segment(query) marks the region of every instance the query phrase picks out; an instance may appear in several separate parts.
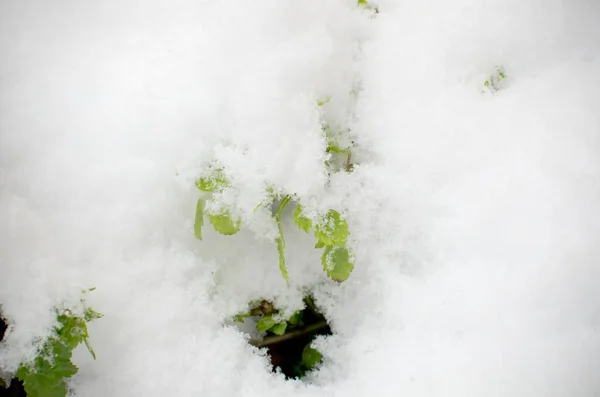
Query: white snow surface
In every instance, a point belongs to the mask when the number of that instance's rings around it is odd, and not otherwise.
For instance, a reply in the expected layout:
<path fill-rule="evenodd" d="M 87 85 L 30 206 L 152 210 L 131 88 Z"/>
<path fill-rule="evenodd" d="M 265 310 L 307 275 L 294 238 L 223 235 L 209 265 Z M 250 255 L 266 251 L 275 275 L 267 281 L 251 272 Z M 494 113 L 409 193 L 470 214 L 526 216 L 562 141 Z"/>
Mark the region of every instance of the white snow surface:
<path fill-rule="evenodd" d="M 96 362 L 80 347 L 73 357 L 80 371 L 69 383 L 76 397 L 220 396 L 429 396 L 591 397 L 600 395 L 600 32 L 600 3 L 592 0 L 429 0 L 379 0 L 375 19 L 358 9 L 354 0 L 233 0 L 3 1 L 0 11 L 0 306 L 12 328 L 0 349 L 0 370 L 9 373 L 36 352 L 31 341 L 48 333 L 53 324 L 52 307 L 77 299 L 82 288 L 96 287 L 87 301 L 105 317 L 89 325 Z M 325 361 L 320 370 L 302 381 L 289 381 L 271 371 L 268 359 L 248 346 L 241 331 L 223 324 L 250 300 L 265 296 L 293 310 L 310 287 L 333 326 L 334 335 L 317 342 Z M 285 222 L 290 288 L 279 275 L 272 223 L 252 213 L 265 183 L 272 183 L 318 207 L 340 209 L 348 220 L 357 267 L 348 281 L 339 286 L 325 278 L 311 237 L 296 230 L 288 213 Z M 204 241 L 194 239 L 192 226 L 198 191 L 193 184 L 203 166 L 217 158 L 238 189 L 227 198 L 248 226 L 230 238 L 206 228 Z M 323 146 L 316 100 L 332 96 L 329 118 L 350 127 L 358 148 L 355 172 L 336 175 L 324 188 Z M 502 89 L 492 95 L 480 92 L 497 64 L 504 67 L 508 76 Z M 357 75 L 363 87 L 356 101 L 349 92 Z"/>

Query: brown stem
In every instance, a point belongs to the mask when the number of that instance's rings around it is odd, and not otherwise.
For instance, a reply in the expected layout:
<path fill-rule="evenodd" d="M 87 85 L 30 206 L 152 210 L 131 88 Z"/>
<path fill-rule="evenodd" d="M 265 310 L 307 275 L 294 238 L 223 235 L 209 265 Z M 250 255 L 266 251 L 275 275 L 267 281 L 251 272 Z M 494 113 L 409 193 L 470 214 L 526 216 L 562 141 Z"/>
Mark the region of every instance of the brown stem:
<path fill-rule="evenodd" d="M 345 167 L 346 172 L 350 172 L 352 167 L 351 158 L 352 155 L 350 151 L 347 155 L 347 158 L 346 162 Z"/>
<path fill-rule="evenodd" d="M 295 330 L 285 334 L 281 335 L 275 335 L 266 337 L 263 339 L 250 339 L 249 342 L 252 345 L 256 347 L 266 347 L 281 343 L 295 338 L 316 332 L 329 326 L 326 321 L 321 321 L 314 324 L 305 327 L 301 329 Z"/>

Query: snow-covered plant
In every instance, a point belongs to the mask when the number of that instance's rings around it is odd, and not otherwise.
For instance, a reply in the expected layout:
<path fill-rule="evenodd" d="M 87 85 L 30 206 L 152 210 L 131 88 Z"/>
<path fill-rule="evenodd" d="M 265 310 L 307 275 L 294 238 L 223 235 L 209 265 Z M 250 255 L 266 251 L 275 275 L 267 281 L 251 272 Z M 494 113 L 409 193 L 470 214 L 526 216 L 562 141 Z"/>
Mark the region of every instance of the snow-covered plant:
<path fill-rule="evenodd" d="M 34 361 L 22 363 L 17 372 L 17 378 L 22 381 L 26 392 L 29 397 L 66 397 L 68 392 L 66 380 L 76 374 L 78 369 L 71 360 L 73 350 L 83 342 L 92 356 L 96 358 L 95 353 L 90 344 L 87 323 L 93 320 L 101 318 L 103 316 L 90 307 L 84 306 L 83 313 L 77 314 L 71 309 L 55 309 L 57 324 L 54 328 L 52 334 L 43 341 L 40 341 L 40 347 Z"/>
<path fill-rule="evenodd" d="M 279 267 L 283 277 L 289 285 L 289 276 L 287 271 L 285 253 L 286 244 L 282 227 L 282 219 L 285 208 L 293 201 L 296 205 L 294 219 L 297 226 L 307 234 L 312 228 L 316 241 L 315 249 L 323 249 L 321 260 L 323 269 L 329 277 L 336 281 L 341 282 L 348 278 L 354 267 L 353 255 L 347 246 L 349 232 L 347 223 L 338 210 L 330 209 L 324 212 L 316 212 L 308 213 L 302 205 L 297 194 L 284 192 L 279 188 L 271 186 L 264 190 L 266 198 L 257 204 L 256 208 L 262 207 L 269 208 L 277 225 L 278 233 L 274 241 L 277 247 Z M 201 241 L 203 237 L 204 218 L 207 217 L 214 230 L 220 234 L 229 236 L 237 233 L 241 228 L 242 224 L 241 220 L 233 215 L 231 209 L 219 201 L 219 195 L 232 187 L 227 177 L 225 169 L 217 164 L 212 164 L 204 175 L 196 181 L 196 187 L 201 191 L 207 194 L 209 198 L 201 198 L 197 201 L 194 225 L 194 235 Z M 343 170 L 349 173 L 352 169 L 351 156 L 351 147 L 342 143 L 343 131 L 336 130 L 323 121 L 322 129 L 327 145 L 325 149 L 328 156 L 324 166 L 328 169 L 329 174 Z M 334 155 L 343 155 L 343 166 L 337 168 Z M 317 103 L 317 107 L 322 107 L 329 99 Z"/>

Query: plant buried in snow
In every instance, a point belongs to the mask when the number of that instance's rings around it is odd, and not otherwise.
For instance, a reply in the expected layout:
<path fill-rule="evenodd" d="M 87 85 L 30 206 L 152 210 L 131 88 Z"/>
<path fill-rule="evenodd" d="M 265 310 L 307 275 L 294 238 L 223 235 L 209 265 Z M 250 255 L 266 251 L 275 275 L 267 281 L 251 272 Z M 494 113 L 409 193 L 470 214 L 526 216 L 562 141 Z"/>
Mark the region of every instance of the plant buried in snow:
<path fill-rule="evenodd" d="M 296 208 L 294 214 L 295 224 L 307 234 L 312 228 L 317 241 L 315 248 L 322 249 L 321 262 L 324 270 L 331 279 L 341 282 L 348 278 L 354 267 L 353 257 L 347 246 L 347 241 L 349 234 L 347 222 L 338 211 L 331 209 L 312 218 L 308 217 L 303 207 L 293 195 L 284 195 L 276 193 L 274 189 L 268 189 L 268 202 L 262 202 L 256 207 L 263 206 L 274 207 L 277 203 L 277 208 L 273 215 L 278 228 L 278 235 L 275 239 L 278 253 L 278 259 L 280 271 L 285 280 L 289 285 L 289 277 L 286 264 L 285 251 L 286 246 L 282 226 L 283 211 L 291 201 L 296 201 Z M 194 235 L 201 241 L 205 215 L 207 216 L 215 231 L 224 235 L 234 235 L 241 229 L 241 220 L 234 217 L 228 209 L 220 208 L 215 212 L 206 207 L 214 208 L 216 204 L 212 197 L 208 200 L 201 198 L 197 201 L 194 225 Z M 333 155 L 342 155 L 345 163 L 341 168 L 347 172 L 351 172 L 353 168 L 351 161 L 352 149 L 338 143 L 340 132 L 335 133 L 334 129 L 323 122 L 322 130 L 327 143 L 325 151 L 330 155 L 325 164 L 330 173 L 340 171 L 335 167 Z M 203 192 L 211 194 L 220 193 L 231 187 L 224 169 L 213 165 L 207 175 L 200 178 L 196 182 L 196 187 Z M 329 102 L 331 98 L 316 103 L 319 108 Z"/>
<path fill-rule="evenodd" d="M 335 281 L 342 282 L 348 278 L 354 267 L 352 256 L 346 245 L 349 234 L 346 220 L 335 210 L 329 210 L 314 221 L 307 217 L 301 205 L 297 204 L 294 214 L 294 219 L 297 226 L 305 232 L 309 232 L 312 227 L 317 241 L 315 248 L 323 249 L 321 260 L 325 272 Z M 194 226 L 194 232 L 196 237 L 201 240 L 205 214 L 216 232 L 225 235 L 233 235 L 241 229 L 241 220 L 233 218 L 225 208 L 215 215 L 206 209 L 206 200 L 202 198 L 197 202 Z M 282 218 L 284 209 L 294 198 L 290 195 L 279 197 L 275 195 L 271 197 L 271 204 L 279 203 L 274 215 L 278 230 L 278 235 L 275 240 L 277 246 L 280 271 L 284 279 L 289 283 L 289 277 L 286 265 L 285 250 L 286 246 L 282 226 Z M 209 176 L 199 179 L 196 185 L 203 192 L 212 193 L 224 190 L 228 185 L 222 171 L 218 170 Z"/>
<path fill-rule="evenodd" d="M 75 315 L 70 309 L 55 310 L 57 321 L 59 325 L 54 328 L 54 332 L 43 343 L 35 359 L 29 363 L 22 363 L 17 372 L 17 376 L 23 383 L 25 391 L 29 397 L 66 397 L 68 392 L 66 380 L 76 374 L 79 369 L 71 362 L 72 352 L 79 344 L 84 343 L 94 359 L 96 355 L 90 344 L 87 323 L 93 320 L 101 318 L 101 314 L 86 306 L 82 316 Z"/>

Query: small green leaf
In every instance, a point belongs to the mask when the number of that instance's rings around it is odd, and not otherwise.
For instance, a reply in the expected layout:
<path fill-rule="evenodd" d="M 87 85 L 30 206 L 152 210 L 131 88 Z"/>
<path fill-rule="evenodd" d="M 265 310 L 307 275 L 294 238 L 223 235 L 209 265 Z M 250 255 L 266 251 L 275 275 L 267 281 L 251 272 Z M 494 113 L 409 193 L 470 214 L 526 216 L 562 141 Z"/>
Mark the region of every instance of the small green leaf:
<path fill-rule="evenodd" d="M 303 311 L 297 311 L 292 315 L 288 321 L 292 326 L 297 326 L 302 325 Z"/>
<path fill-rule="evenodd" d="M 329 277 L 336 281 L 341 282 L 346 280 L 350 275 L 354 268 L 354 264 L 352 262 L 347 248 L 338 246 L 327 246 L 322 255 L 322 263 L 324 271 L 327 273 Z"/>
<path fill-rule="evenodd" d="M 258 320 L 256 327 L 257 331 L 262 332 L 264 332 L 270 329 L 278 323 L 274 320 L 272 315 L 268 315 L 263 317 Z"/>
<path fill-rule="evenodd" d="M 326 245 L 321 241 L 319 239 L 315 245 L 315 248 L 318 249 L 322 248 Z"/>
<path fill-rule="evenodd" d="M 196 187 L 202 191 L 211 193 L 217 191 L 221 191 L 226 188 L 229 184 L 222 170 L 215 170 L 213 174 L 207 177 L 199 178 L 196 182 Z"/>
<path fill-rule="evenodd" d="M 345 243 L 349 234 L 347 223 L 336 210 L 329 210 L 320 222 L 315 225 L 315 237 L 325 245 L 336 245 L 343 246 Z"/>
<path fill-rule="evenodd" d="M 317 106 L 320 107 L 321 107 L 327 103 L 331 100 L 331 97 L 329 97 L 324 100 L 320 101 L 317 102 Z"/>
<path fill-rule="evenodd" d="M 340 154 L 347 154 L 351 153 L 350 149 L 345 149 L 341 148 L 335 144 L 329 143 L 326 149 L 326 152 L 332 152 Z"/>
<path fill-rule="evenodd" d="M 307 233 L 310 229 L 312 227 L 312 223 L 310 219 L 304 216 L 302 210 L 302 205 L 298 204 L 294 213 L 294 218 L 295 222 L 300 229 Z"/>
<path fill-rule="evenodd" d="M 215 230 L 216 231 L 224 235 L 232 235 L 236 233 L 240 230 L 241 224 L 239 220 L 234 221 L 231 217 L 227 211 L 223 211 L 223 212 L 217 215 L 208 214 L 209 219 Z"/>
<path fill-rule="evenodd" d="M 276 335 L 284 335 L 287 327 L 287 323 L 285 322 L 280 322 L 275 325 L 268 330 L 269 331 Z"/>
<path fill-rule="evenodd" d="M 89 307 L 86 307 L 84 311 L 84 318 L 85 322 L 89 322 L 93 320 L 102 318 L 104 316 L 100 313 L 96 312 L 93 308 Z"/>
<path fill-rule="evenodd" d="M 303 349 L 302 356 L 302 362 L 305 368 L 308 370 L 315 368 L 318 364 L 322 362 L 322 356 L 320 352 L 308 345 Z"/>
<path fill-rule="evenodd" d="M 196 238 L 200 240 L 202 240 L 202 229 L 204 222 L 204 214 L 205 202 L 203 199 L 199 199 L 197 203 L 197 204 L 194 223 L 194 233 Z"/>

